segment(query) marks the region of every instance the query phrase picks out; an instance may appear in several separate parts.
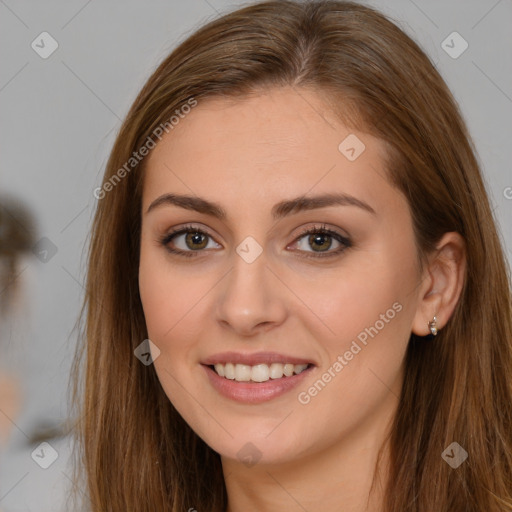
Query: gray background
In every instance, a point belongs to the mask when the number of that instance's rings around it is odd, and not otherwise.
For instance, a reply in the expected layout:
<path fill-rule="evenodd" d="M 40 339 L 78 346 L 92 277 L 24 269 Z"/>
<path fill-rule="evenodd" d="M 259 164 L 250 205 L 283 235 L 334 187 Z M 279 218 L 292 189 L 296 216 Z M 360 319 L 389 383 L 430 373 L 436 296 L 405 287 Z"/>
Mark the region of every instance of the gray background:
<path fill-rule="evenodd" d="M 86 239 L 96 202 L 92 191 L 99 185 L 108 154 L 122 119 L 145 80 L 172 48 L 206 21 L 241 3 L 221 0 L 158 1 L 28 1 L 0 0 L 0 90 L 1 192 L 17 197 L 31 208 L 38 220 L 38 238 L 47 237 L 58 251 L 45 262 L 33 254 L 23 259 L 18 279 L 24 299 L 1 329 L 3 348 L 1 365 L 22 375 L 25 400 L 8 445 L 0 457 L 0 511 L 62 511 L 63 494 L 68 484 L 70 439 L 64 438 L 49 440 L 60 457 L 47 469 L 40 468 L 30 457 L 37 445 L 28 441 L 41 423 L 57 424 L 66 419 L 68 376 L 77 333 L 72 332 L 82 300 Z M 428 52 L 453 91 L 474 139 L 510 261 L 512 245 L 512 142 L 512 41 L 511 34 L 512 0 L 432 1 L 395 0 L 366 2 L 386 12 Z M 30 45 L 44 31 L 50 33 L 60 46 L 48 59 L 42 59 Z M 449 56 L 440 44 L 455 30 L 470 44 L 467 50 L 456 59 Z"/>

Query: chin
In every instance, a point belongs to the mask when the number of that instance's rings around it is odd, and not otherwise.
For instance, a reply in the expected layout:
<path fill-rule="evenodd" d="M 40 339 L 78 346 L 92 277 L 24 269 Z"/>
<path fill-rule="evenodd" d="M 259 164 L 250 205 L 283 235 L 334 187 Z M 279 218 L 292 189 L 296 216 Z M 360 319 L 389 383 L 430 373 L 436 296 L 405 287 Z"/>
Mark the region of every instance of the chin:
<path fill-rule="evenodd" d="M 232 429 L 228 428 L 233 437 L 219 443 L 219 437 L 204 438 L 205 442 L 224 459 L 230 459 L 250 467 L 256 464 L 261 465 L 274 465 L 292 462 L 304 454 L 305 444 L 306 439 L 301 440 L 285 429 L 281 434 L 274 432 L 269 435 L 267 428 L 259 429 L 256 425 L 251 429 L 246 428 Z"/>

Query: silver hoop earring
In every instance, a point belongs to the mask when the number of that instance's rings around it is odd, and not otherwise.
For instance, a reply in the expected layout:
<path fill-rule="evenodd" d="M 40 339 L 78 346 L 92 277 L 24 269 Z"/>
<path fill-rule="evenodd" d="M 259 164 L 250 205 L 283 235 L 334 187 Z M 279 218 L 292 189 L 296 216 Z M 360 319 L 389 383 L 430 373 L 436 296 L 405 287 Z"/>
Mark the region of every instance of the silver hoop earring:
<path fill-rule="evenodd" d="M 433 336 L 436 336 L 438 332 L 437 325 L 437 319 L 435 315 L 432 320 L 428 322 L 428 326 L 430 331 Z"/>

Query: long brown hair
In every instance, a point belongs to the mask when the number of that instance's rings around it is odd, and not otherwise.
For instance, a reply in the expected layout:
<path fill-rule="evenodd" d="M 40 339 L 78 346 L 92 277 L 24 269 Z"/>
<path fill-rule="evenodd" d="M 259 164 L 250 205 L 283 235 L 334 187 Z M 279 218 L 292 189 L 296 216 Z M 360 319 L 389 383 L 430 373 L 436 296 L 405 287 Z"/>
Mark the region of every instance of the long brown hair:
<path fill-rule="evenodd" d="M 127 169 L 126 163 L 149 139 L 157 142 L 154 131 L 192 98 L 199 102 L 209 97 L 239 97 L 264 87 L 288 86 L 317 90 L 344 122 L 387 142 L 389 178 L 409 201 L 420 259 L 430 252 L 444 233 L 456 230 L 466 240 L 467 266 L 463 291 L 455 311 L 445 328 L 431 343 L 411 335 L 406 357 L 405 379 L 391 435 L 391 471 L 383 510 L 425 512 L 500 512 L 512 510 L 512 318 L 510 276 L 470 136 L 453 97 L 433 64 L 416 43 L 383 15 L 370 8 L 350 2 L 329 0 L 312 2 L 270 1 L 249 5 L 211 21 L 179 45 L 153 73 L 134 102 L 118 134 L 107 165 L 91 233 L 85 299 L 82 311 L 82 341 L 75 360 L 73 398 L 78 410 L 78 465 L 85 473 L 85 492 L 93 511 L 224 511 L 227 499 L 219 455 L 206 445 L 179 416 L 161 387 L 153 367 L 140 364 L 133 351 L 148 336 L 138 290 L 143 162 Z M 440 455 L 453 441 L 458 443 L 469 453 L 468 460 L 453 470 Z"/>

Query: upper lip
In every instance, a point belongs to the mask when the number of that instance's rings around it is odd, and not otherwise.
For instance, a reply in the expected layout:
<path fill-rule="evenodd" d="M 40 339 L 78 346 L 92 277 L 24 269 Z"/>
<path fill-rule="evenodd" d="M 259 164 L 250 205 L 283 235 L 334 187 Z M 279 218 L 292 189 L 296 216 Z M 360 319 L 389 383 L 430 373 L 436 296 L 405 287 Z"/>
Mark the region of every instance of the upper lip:
<path fill-rule="evenodd" d="M 246 354 L 237 352 L 223 352 L 211 356 L 202 361 L 202 364 L 207 365 L 224 364 L 228 363 L 241 364 L 252 366 L 260 364 L 266 364 L 279 363 L 284 364 L 288 363 L 295 364 L 315 364 L 310 360 L 306 359 L 274 352 L 259 352 L 250 354 Z"/>

